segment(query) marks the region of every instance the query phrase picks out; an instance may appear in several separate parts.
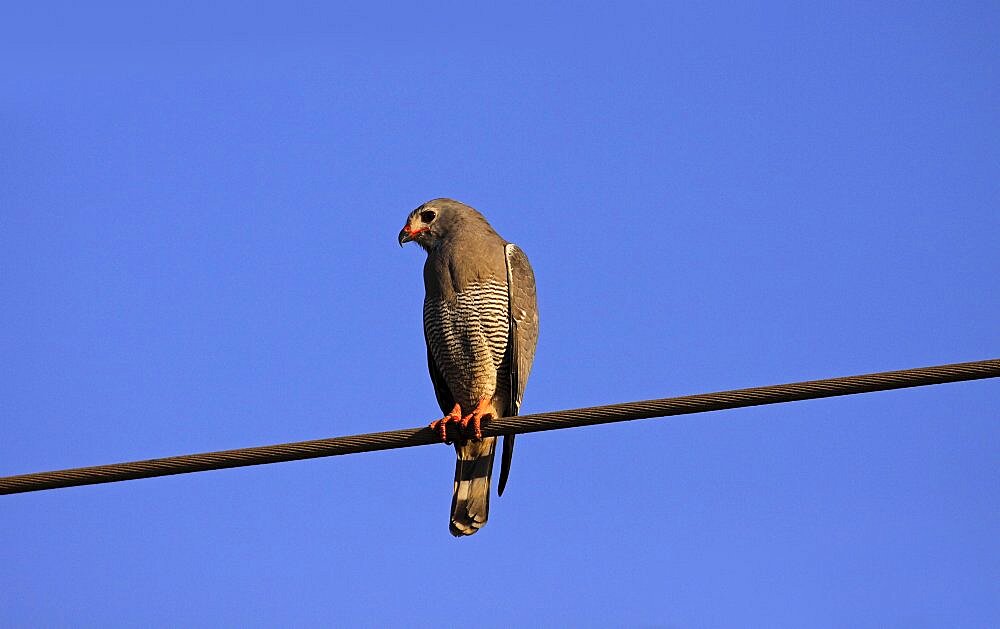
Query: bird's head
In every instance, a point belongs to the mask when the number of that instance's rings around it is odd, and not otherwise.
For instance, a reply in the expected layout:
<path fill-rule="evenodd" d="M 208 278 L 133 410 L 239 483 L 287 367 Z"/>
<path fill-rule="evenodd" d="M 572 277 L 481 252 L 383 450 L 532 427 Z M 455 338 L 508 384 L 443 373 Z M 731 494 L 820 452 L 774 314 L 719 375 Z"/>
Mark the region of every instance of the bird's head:
<path fill-rule="evenodd" d="M 434 248 L 456 230 L 457 226 L 465 221 L 476 220 L 486 223 L 484 218 L 475 210 L 457 201 L 442 198 L 428 201 L 411 212 L 407 218 L 406 223 L 398 236 L 400 246 L 411 241 L 417 242 L 421 247 L 428 251 Z"/>

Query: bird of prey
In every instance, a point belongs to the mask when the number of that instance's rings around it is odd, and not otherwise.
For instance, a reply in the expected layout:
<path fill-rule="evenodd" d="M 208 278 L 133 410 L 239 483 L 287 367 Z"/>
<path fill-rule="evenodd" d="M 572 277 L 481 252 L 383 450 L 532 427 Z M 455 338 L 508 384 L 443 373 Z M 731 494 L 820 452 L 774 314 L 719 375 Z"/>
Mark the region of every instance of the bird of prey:
<path fill-rule="evenodd" d="M 414 240 L 428 253 L 424 268 L 425 295 L 423 317 L 429 371 L 439 405 L 445 416 L 429 425 L 446 442 L 448 424 L 457 425 L 459 437 L 454 444 L 457 456 L 449 529 L 454 536 L 472 535 L 485 525 L 488 517 L 490 481 L 497 438 L 482 438 L 481 424 L 486 419 L 517 415 L 536 348 L 538 329 L 535 279 L 526 255 L 515 245 L 502 239 L 478 211 L 458 201 L 442 198 L 426 202 L 410 213 L 398 237 L 400 245 Z M 514 434 L 504 436 L 498 495 L 502 495 L 508 477 L 514 445 Z"/>

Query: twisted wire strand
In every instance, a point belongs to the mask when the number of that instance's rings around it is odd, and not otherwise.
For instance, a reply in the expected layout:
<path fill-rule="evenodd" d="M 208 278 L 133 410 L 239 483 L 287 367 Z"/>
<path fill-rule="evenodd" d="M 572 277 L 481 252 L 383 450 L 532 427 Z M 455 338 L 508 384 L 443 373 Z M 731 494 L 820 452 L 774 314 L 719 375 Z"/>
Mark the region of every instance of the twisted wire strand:
<path fill-rule="evenodd" d="M 489 421 L 482 429 L 483 436 L 534 432 L 658 417 L 664 417 L 762 405 L 989 378 L 1000 377 L 1000 358 L 977 361 L 709 393 L 508 417 Z M 0 477 L 0 494 L 9 494 L 272 463 L 425 445 L 440 442 L 438 436 L 428 428 L 423 427 L 169 457 L 4 477 Z M 458 438 L 458 433 L 449 433 L 449 437 Z"/>

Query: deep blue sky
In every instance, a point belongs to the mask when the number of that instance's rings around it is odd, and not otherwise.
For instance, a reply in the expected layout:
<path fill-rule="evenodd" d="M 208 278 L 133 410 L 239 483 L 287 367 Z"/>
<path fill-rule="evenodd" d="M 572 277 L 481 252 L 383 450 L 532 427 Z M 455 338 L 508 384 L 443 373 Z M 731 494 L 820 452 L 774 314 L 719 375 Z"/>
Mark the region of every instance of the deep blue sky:
<path fill-rule="evenodd" d="M 174 4 L 168 9 L 41 7 L 6 11 L 0 24 L 0 475 L 423 425 L 436 416 L 421 332 L 422 253 L 394 242 L 407 212 L 426 199 L 447 195 L 473 204 L 530 256 L 538 279 L 542 332 L 525 413 L 1000 356 L 1000 124 L 1000 10 L 995 3 L 860 3 L 835 7 L 791 2 L 670 7 L 661 3 L 416 9 Z M 1000 624 L 1000 382 L 985 381 L 533 435 L 520 438 L 509 487 L 480 535 L 455 541 L 446 531 L 454 453 L 440 446 L 0 497 L 0 625 L 9 626 L 631 625 L 677 627 L 980 627 Z"/>

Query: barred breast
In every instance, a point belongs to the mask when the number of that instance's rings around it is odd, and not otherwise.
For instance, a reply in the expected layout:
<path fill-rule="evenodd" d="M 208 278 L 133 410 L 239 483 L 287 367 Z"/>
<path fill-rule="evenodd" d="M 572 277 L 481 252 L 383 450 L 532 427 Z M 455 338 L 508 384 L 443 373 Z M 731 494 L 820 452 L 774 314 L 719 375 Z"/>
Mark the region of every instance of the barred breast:
<path fill-rule="evenodd" d="M 509 326 L 508 290 L 505 282 L 499 281 L 471 282 L 451 300 L 426 297 L 424 304 L 424 328 L 430 351 L 455 400 L 465 409 L 471 410 L 480 398 L 497 394 L 498 374 L 505 371 L 503 364 L 508 342 Z"/>

